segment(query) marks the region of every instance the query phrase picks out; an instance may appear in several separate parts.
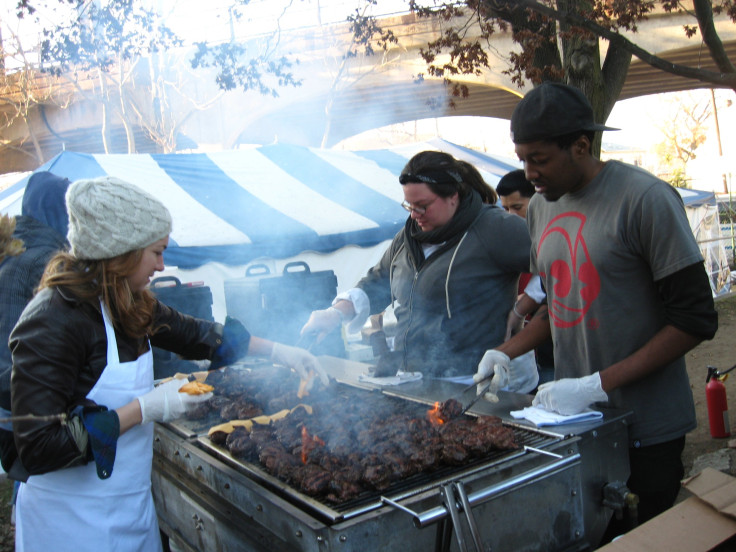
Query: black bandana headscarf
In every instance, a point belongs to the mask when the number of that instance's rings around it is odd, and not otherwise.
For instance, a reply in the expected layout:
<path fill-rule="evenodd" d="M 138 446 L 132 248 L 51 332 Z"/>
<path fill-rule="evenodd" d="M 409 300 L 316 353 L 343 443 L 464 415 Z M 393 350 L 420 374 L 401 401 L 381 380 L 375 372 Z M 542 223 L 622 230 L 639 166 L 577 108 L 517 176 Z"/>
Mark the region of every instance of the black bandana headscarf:
<path fill-rule="evenodd" d="M 441 227 L 428 231 L 422 231 L 412 217 L 408 217 L 405 225 L 404 242 L 417 268 L 423 263 L 425 259 L 421 244 L 440 244 L 444 242 L 446 247 L 450 247 L 460 240 L 463 234 L 477 217 L 483 204 L 480 195 L 471 189 L 469 194 L 461 200 L 455 213 L 451 219 Z"/>

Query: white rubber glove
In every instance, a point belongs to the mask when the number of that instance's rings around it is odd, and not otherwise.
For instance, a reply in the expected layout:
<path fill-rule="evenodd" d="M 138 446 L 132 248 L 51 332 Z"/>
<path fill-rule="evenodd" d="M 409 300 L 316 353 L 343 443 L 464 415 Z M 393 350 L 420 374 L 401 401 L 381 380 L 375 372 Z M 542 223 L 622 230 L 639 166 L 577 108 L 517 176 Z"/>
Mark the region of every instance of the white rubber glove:
<path fill-rule="evenodd" d="M 342 322 L 342 317 L 340 313 L 336 308 L 332 307 L 325 309 L 312 311 L 309 319 L 305 325 L 301 328 L 301 335 L 317 334 L 318 337 L 317 342 L 321 341 L 325 336 L 340 326 Z"/>
<path fill-rule="evenodd" d="M 507 341 L 514 335 L 520 332 L 524 328 L 525 317 L 519 317 L 513 309 L 509 311 L 507 319 L 507 323 L 506 332 L 504 340 Z"/>
<path fill-rule="evenodd" d="M 521 393 L 529 393 L 536 388 L 539 380 L 539 374 L 534 351 L 532 350 L 511 360 L 508 375 L 508 380 L 507 385 L 501 390 Z"/>
<path fill-rule="evenodd" d="M 149 392 L 138 398 L 142 416 L 142 424 L 153 422 L 166 422 L 180 418 L 198 403 L 205 401 L 212 397 L 212 393 L 197 395 L 191 395 L 187 393 L 180 393 L 179 389 L 189 381 L 184 378 L 178 378 L 159 385 Z"/>
<path fill-rule="evenodd" d="M 276 364 L 280 364 L 296 371 L 301 380 L 309 381 L 306 387 L 307 392 L 313 384 L 313 378 L 309 377 L 309 370 L 313 371 L 320 379 L 324 386 L 329 386 L 329 380 L 327 375 L 316 357 L 304 349 L 290 346 L 279 343 L 274 343 L 271 356 L 271 360 Z"/>
<path fill-rule="evenodd" d="M 546 383 L 540 386 L 532 404 L 563 415 L 571 415 L 580 413 L 593 403 L 608 400 L 608 396 L 602 389 L 600 374 L 597 372 L 588 376 L 577 378 L 570 378 Z"/>
<path fill-rule="evenodd" d="M 487 384 L 486 379 L 493 375 L 490 386 L 488 387 L 486 395 L 490 394 L 495 396 L 500 389 L 508 385 L 509 377 L 509 367 L 511 362 L 508 356 L 504 353 L 494 349 L 486 351 L 479 364 L 478 369 L 472 379 L 478 384 L 476 390 L 477 394 L 481 394 L 484 390 Z M 489 400 L 494 400 L 490 396 Z"/>

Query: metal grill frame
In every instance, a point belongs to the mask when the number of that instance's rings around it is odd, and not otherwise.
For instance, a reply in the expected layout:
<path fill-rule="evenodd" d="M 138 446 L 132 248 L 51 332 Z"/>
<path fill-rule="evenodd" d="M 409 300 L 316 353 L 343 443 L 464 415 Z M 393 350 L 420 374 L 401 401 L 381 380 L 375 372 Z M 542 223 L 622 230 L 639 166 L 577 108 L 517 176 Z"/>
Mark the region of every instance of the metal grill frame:
<path fill-rule="evenodd" d="M 382 507 L 381 495 L 396 501 L 404 500 L 438 488 L 447 483 L 488 471 L 496 464 L 517 459 L 525 454 L 525 446 L 544 449 L 559 441 L 560 436 L 516 424 L 503 422 L 504 426 L 511 427 L 520 448 L 516 450 L 499 450 L 491 451 L 483 457 L 470 460 L 462 466 L 445 466 L 436 471 L 419 473 L 392 484 L 385 490 L 366 493 L 352 500 L 337 504 L 311 497 L 267 472 L 259 463 L 251 462 L 234 457 L 226 447 L 213 444 L 207 435 L 209 428 L 222 422 L 212 414 L 203 420 L 180 419 L 169 424 L 174 431 L 183 437 L 191 440 L 202 449 L 261 485 L 328 524 L 332 524 L 359 516 Z M 431 409 L 434 401 L 387 392 L 383 390 L 367 389 L 343 382 L 335 384 L 344 390 L 353 393 L 368 393 L 378 400 L 392 402 L 402 406 L 410 402 Z M 476 417 L 471 411 L 463 416 Z"/>
<path fill-rule="evenodd" d="M 276 550 L 361 552 L 368 549 L 404 552 L 423 552 L 436 549 L 441 529 L 447 527 L 449 513 L 442 501 L 443 479 L 401 491 L 393 497 L 402 502 L 399 508 L 387 503 L 376 510 L 372 501 L 347 512 L 327 511 L 322 503 L 303 495 L 298 498 L 313 502 L 309 509 L 260 483 L 258 478 L 267 474 L 276 488 L 286 485 L 258 467 L 258 477 L 245 475 L 241 462 L 233 463 L 223 449 L 215 450 L 206 435 L 209 421 L 199 425 L 155 424 L 153 491 L 161 529 L 188 552 L 221 549 L 246 552 Z M 478 521 L 483 544 L 501 552 L 516 552 L 538 550 L 583 550 L 598 542 L 611 514 L 600 502 L 601 487 L 608 481 L 625 481 L 628 476 L 626 426 L 630 413 L 604 410 L 603 421 L 540 430 L 508 418 L 508 412 L 529 406 L 529 396 L 500 393 L 500 404 L 480 402 L 473 409 L 474 414 L 502 416 L 506 425 L 536 434 L 541 441 L 524 452 L 516 451 L 454 472 L 450 479 L 459 478 L 448 485 L 462 484 Z M 320 356 L 330 376 L 346 386 L 430 405 L 455 394 L 460 385 L 429 380 L 381 389 L 356 381 L 366 365 Z"/>

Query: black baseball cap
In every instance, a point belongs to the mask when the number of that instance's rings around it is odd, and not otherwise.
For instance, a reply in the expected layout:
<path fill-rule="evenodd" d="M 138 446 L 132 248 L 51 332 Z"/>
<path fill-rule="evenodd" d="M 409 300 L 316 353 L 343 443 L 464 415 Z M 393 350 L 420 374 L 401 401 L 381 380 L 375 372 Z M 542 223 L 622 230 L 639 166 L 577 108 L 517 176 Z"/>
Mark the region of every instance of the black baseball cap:
<path fill-rule="evenodd" d="M 516 106 L 511 116 L 511 138 L 514 143 L 526 143 L 554 138 L 582 130 L 599 131 L 620 129 L 609 127 L 595 123 L 592 106 L 583 93 L 577 88 L 566 84 L 551 82 L 545 82 L 533 89 L 524 96 Z"/>

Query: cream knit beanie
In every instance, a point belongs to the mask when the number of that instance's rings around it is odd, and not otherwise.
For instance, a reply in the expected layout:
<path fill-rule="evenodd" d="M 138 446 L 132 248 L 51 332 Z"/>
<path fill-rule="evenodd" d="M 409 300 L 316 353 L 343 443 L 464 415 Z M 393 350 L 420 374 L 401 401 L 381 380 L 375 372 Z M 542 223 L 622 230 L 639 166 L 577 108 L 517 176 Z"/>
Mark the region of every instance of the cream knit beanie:
<path fill-rule="evenodd" d="M 141 249 L 165 237 L 171 232 L 172 222 L 170 213 L 160 201 L 137 187 L 112 176 L 105 176 L 97 178 L 77 181 L 71 184 L 66 194 L 66 204 L 69 217 L 69 228 L 67 238 L 71 246 L 72 254 L 81 259 L 97 260 L 111 258 L 134 250 Z"/>

